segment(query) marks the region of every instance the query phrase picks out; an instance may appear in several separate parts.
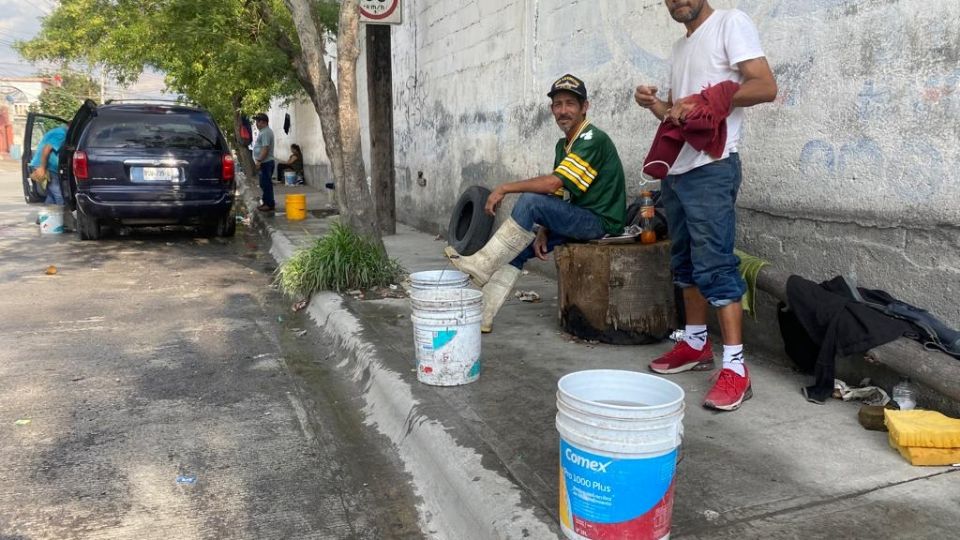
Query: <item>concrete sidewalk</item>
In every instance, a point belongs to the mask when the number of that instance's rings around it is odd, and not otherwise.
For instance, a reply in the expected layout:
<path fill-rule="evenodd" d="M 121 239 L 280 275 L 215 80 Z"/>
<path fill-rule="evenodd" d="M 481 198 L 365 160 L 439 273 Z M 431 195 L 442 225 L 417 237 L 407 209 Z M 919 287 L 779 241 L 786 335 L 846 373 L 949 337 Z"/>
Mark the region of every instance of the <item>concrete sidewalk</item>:
<path fill-rule="evenodd" d="M 606 368 L 646 371 L 649 361 L 671 347 L 669 343 L 647 346 L 610 346 L 579 342 L 558 331 L 556 282 L 535 274 L 523 275 L 517 287 L 538 292 L 544 302 L 532 305 L 509 299 L 498 317 L 493 334 L 482 337 L 483 370 L 478 383 L 454 388 L 429 387 L 416 380 L 410 309 L 406 299 L 359 300 L 330 293 L 315 294 L 308 311 L 319 327 L 336 339 L 342 353 L 336 366 L 349 373 L 365 395 L 367 420 L 391 442 L 415 484 L 424 532 L 433 538 L 548 538 L 559 536 L 557 517 L 558 437 L 554 426 L 556 382 L 562 375 L 583 369 Z M 716 413 L 700 407 L 712 373 L 685 373 L 670 377 L 686 391 L 684 458 L 678 469 L 671 538 L 950 538 L 960 520 L 960 468 L 913 468 L 888 446 L 885 433 L 865 431 L 857 422 L 858 404 L 833 401 L 822 407 L 805 402 L 798 390 L 808 380 L 778 360 L 747 351 L 755 396 L 735 413 Z M 304 221 L 288 222 L 281 208 L 288 189 L 308 193 L 308 210 L 322 210 L 328 197 L 313 188 L 277 186 L 278 213 L 264 216 L 251 209 L 253 221 L 272 241 L 271 254 L 280 262 L 329 228 L 329 218 L 311 217 Z M 398 224 L 398 234 L 384 239 L 387 250 L 411 272 L 444 268 L 443 245 L 432 236 Z M 244 193 L 246 208 L 256 208 L 259 189 L 251 183 Z"/>

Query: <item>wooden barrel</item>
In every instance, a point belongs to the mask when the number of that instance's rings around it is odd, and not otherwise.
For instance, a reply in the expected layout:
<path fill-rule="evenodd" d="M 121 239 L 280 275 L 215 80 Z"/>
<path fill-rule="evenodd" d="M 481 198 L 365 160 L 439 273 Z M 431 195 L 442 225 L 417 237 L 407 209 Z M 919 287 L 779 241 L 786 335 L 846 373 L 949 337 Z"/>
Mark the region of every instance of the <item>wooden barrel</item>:
<path fill-rule="evenodd" d="M 669 263 L 670 241 L 663 241 L 652 244 L 567 244 L 557 248 L 555 258 L 558 270 L 560 324 L 564 331 L 583 339 L 613 344 L 645 344 L 657 342 L 667 337 L 677 323 L 676 304 Z"/>

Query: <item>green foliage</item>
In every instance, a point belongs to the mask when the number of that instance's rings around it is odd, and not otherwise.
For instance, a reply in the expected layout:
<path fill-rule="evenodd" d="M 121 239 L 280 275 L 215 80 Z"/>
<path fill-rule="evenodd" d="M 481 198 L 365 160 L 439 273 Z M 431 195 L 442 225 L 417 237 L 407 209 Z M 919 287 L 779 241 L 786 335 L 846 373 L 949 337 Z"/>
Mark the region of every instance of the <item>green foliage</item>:
<path fill-rule="evenodd" d="M 96 100 L 99 96 L 99 85 L 91 78 L 85 74 L 63 71 L 61 75 L 63 83 L 59 86 L 49 86 L 42 91 L 39 97 L 39 106 L 35 108 L 38 112 L 70 120 L 80 107 L 84 100 L 88 98 Z M 51 77 L 53 74 L 44 74 L 43 77 Z"/>
<path fill-rule="evenodd" d="M 340 2 L 335 0 L 318 0 L 316 3 L 314 17 L 317 22 L 318 27 L 326 28 L 331 33 L 336 35 L 338 30 Z"/>
<path fill-rule="evenodd" d="M 307 298 L 315 292 L 322 290 L 344 291 L 388 285 L 402 279 L 406 272 L 397 260 L 389 258 L 384 250 L 375 242 L 354 232 L 337 222 L 328 234 L 318 239 L 313 246 L 300 250 L 279 267 L 274 280 L 287 296 Z"/>
<path fill-rule="evenodd" d="M 294 46 L 298 43 L 289 13 L 280 0 L 61 0 L 49 16 L 44 18 L 41 33 L 33 40 L 17 43 L 16 48 L 24 58 L 33 61 L 77 62 L 101 66 L 121 84 L 133 83 L 147 67 L 165 73 L 167 88 L 208 109 L 223 127 L 233 126 L 232 96 L 241 96 L 243 110 L 250 112 L 267 109 L 272 97 L 288 97 L 302 90 L 287 54 L 277 46 L 277 37 L 282 34 L 290 36 Z M 328 18 L 340 8 L 338 3 L 324 0 L 317 3 L 318 18 Z M 265 12 L 273 13 L 274 17 L 264 18 Z"/>

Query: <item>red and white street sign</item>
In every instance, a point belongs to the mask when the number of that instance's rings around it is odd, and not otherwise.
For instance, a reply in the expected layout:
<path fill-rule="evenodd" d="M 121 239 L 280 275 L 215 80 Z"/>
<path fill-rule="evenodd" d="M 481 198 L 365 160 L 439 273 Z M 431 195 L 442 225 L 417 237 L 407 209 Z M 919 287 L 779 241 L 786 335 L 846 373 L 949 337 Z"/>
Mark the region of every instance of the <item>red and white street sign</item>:
<path fill-rule="evenodd" d="M 402 11 L 401 0 L 359 0 L 360 22 L 368 24 L 400 24 L 402 21 Z"/>

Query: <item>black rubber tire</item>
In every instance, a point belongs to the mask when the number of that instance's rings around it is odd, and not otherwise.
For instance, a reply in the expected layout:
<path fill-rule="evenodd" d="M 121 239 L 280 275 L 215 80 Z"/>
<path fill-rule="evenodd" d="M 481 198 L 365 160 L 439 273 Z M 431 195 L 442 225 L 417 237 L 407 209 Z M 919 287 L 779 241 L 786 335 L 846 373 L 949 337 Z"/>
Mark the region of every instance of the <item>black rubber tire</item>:
<path fill-rule="evenodd" d="M 98 219 L 91 216 L 87 216 L 83 212 L 77 211 L 77 231 L 81 240 L 99 240 L 102 236 L 102 227 Z"/>
<path fill-rule="evenodd" d="M 233 213 L 229 213 L 221 219 L 218 225 L 217 236 L 226 238 L 235 236 L 236 230 L 236 218 Z"/>
<path fill-rule="evenodd" d="M 235 235 L 236 229 L 236 218 L 232 212 L 215 219 L 205 221 L 200 227 L 200 231 L 203 236 L 212 237 L 231 237 Z"/>
<path fill-rule="evenodd" d="M 233 213 L 231 212 L 225 214 L 209 225 L 208 229 L 208 233 L 210 236 L 223 237 L 234 237 L 236 230 L 236 219 Z"/>
<path fill-rule="evenodd" d="M 486 214 L 484 209 L 490 190 L 481 186 L 470 186 L 460 197 L 454 207 L 448 227 L 447 241 L 459 254 L 467 256 L 475 253 L 484 246 L 490 236 L 495 218 Z"/>

